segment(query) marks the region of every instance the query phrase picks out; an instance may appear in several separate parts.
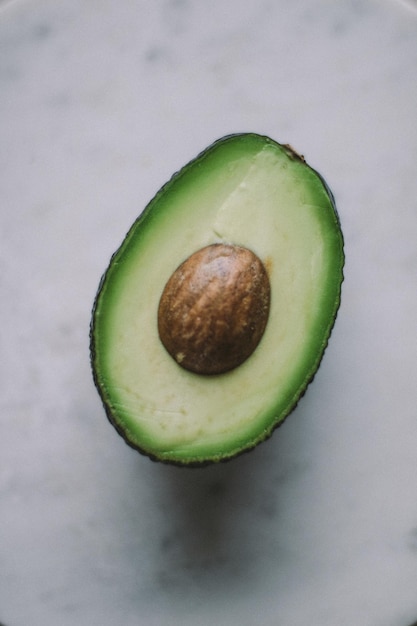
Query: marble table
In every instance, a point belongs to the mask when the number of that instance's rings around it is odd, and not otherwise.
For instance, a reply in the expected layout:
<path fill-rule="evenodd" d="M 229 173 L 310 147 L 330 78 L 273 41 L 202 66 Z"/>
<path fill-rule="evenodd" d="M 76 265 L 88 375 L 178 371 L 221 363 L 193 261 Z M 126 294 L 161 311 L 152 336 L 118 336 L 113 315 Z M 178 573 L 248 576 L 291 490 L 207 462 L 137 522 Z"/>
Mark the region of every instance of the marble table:
<path fill-rule="evenodd" d="M 7 626 L 238 626 L 410 626 L 417 613 L 417 3 L 389 0 L 93 0 L 12 0 L 0 4 L 0 621 Z M 269 441 L 229 464 L 190 471 L 156 464 L 129 448 L 108 423 L 91 378 L 88 342 L 90 311 L 100 276 L 133 220 L 170 175 L 221 135 L 250 130 L 293 145 L 326 178 L 336 197 L 346 241 L 346 272 L 341 310 L 320 371 L 294 413 Z"/>

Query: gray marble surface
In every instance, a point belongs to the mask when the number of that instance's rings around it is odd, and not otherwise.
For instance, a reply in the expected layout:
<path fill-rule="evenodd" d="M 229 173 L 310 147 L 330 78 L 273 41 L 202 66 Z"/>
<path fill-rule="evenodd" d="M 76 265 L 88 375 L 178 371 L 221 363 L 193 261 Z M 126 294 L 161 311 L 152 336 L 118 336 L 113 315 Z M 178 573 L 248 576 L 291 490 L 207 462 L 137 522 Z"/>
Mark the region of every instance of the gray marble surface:
<path fill-rule="evenodd" d="M 211 624 L 254 626 L 409 626 L 417 614 L 417 4 L 390 0 L 130 0 L 14 0 L 0 3 L 0 584 L 0 620 L 7 626 L 207 626 Z M 101 273 L 133 220 L 169 176 L 219 136 L 239 131 L 255 131 L 292 144 L 325 177 L 335 194 L 345 234 L 347 259 L 342 308 L 320 371 L 296 411 L 268 442 L 230 464 L 191 471 L 156 465 L 127 447 L 108 423 L 90 377 L 88 346 L 90 310 Z"/>

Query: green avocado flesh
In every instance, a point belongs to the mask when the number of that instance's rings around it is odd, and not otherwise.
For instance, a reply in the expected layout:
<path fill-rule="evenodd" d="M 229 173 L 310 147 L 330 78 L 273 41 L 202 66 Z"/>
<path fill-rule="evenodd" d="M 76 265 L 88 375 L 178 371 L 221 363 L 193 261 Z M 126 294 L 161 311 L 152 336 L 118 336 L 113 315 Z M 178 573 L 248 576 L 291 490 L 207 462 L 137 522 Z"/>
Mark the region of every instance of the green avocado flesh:
<path fill-rule="evenodd" d="M 342 234 L 332 195 L 322 178 L 289 145 L 281 145 L 266 137 L 254 134 L 230 135 L 216 142 L 180 171 L 161 189 L 132 226 L 102 278 L 94 306 L 91 328 L 91 357 L 94 380 L 110 420 L 128 444 L 155 460 L 189 466 L 227 460 L 265 440 L 293 409 L 317 370 L 327 344 L 339 308 L 344 259 Z M 253 353 L 239 366 L 223 374 L 203 375 L 184 370 L 168 353 L 159 338 L 157 319 L 160 298 L 168 279 L 184 260 L 201 248 L 217 243 L 227 243 L 247 248 L 260 258 L 268 273 L 271 293 L 269 316 L 263 336 Z"/>

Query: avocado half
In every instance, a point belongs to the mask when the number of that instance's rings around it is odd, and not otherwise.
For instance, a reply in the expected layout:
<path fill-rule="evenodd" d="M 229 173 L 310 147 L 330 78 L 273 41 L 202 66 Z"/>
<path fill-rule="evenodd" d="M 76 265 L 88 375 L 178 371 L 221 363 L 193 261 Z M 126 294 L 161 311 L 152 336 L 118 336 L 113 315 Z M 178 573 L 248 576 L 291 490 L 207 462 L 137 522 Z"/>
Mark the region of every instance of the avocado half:
<path fill-rule="evenodd" d="M 339 308 L 344 264 L 343 237 L 333 196 L 323 179 L 288 145 L 282 145 L 264 136 L 248 133 L 227 136 L 217 141 L 184 167 L 160 190 L 133 224 L 102 277 L 94 304 L 90 333 L 91 362 L 94 380 L 109 419 L 128 444 L 153 459 L 179 465 L 192 466 L 227 460 L 254 447 L 267 438 L 294 408 L 319 367 Z M 170 278 L 183 263 L 198 251 L 221 245 L 250 250 L 266 270 L 270 289 L 267 318 L 258 343 L 242 361 L 220 373 L 203 373 L 184 368 L 161 340 L 158 318 L 162 295 Z M 226 334 L 232 333 L 233 309 Z M 203 306 L 198 321 L 208 308 Z M 219 301 L 228 301 L 227 292 Z M 202 295 L 208 293 L 203 284 Z"/>

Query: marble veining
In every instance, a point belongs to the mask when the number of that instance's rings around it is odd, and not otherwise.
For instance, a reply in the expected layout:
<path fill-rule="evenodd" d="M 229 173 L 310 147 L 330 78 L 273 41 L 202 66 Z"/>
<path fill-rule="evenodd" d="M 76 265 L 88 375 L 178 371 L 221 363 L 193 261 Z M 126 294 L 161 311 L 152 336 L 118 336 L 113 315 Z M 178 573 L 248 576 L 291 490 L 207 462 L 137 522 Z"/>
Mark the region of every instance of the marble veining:
<path fill-rule="evenodd" d="M 416 281 L 417 259 L 417 13 L 415 0 L 275 0 L 166 0 L 113 2 L 109 0 L 13 0 L 0 2 L 0 425 L 0 621 L 6 626 L 181 626 L 220 624 L 247 626 L 410 626 L 417 617 L 417 388 Z M 126 446 L 109 425 L 92 382 L 88 349 L 90 311 L 100 276 L 133 220 L 171 174 L 222 134 L 252 130 L 292 144 L 324 176 L 335 194 L 346 240 L 346 274 L 340 313 L 320 371 L 296 410 L 267 443 L 231 463 L 189 472 L 152 463 Z"/>

